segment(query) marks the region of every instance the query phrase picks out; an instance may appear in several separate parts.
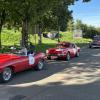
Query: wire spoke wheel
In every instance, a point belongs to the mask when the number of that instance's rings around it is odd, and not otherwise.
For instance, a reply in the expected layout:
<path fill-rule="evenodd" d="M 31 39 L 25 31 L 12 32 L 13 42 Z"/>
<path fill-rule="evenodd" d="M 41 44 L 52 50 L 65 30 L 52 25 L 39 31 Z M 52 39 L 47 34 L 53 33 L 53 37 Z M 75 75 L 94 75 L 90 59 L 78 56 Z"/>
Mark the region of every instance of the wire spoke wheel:
<path fill-rule="evenodd" d="M 80 55 L 78 51 L 76 53 L 76 57 L 80 57 L 78 56 Z"/>
<path fill-rule="evenodd" d="M 12 72 L 11 68 L 7 67 L 9 68 L 5 68 L 2 74 L 3 81 L 5 81 L 5 82 L 10 80 L 12 77 Z"/>
<path fill-rule="evenodd" d="M 41 70 L 43 69 L 44 63 L 43 61 L 39 61 L 38 64 L 38 69 Z"/>
<path fill-rule="evenodd" d="M 67 53 L 66 60 L 69 61 L 71 59 L 70 54 L 71 53 Z"/>

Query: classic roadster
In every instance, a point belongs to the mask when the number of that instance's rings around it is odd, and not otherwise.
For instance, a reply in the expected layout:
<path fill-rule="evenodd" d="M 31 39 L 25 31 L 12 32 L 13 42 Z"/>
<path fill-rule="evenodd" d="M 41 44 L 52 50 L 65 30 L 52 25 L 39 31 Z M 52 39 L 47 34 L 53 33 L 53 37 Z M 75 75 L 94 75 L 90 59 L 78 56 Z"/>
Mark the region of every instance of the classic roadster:
<path fill-rule="evenodd" d="M 80 53 L 80 47 L 77 47 L 77 45 L 73 43 L 67 42 L 60 42 L 60 44 L 59 42 L 55 48 L 51 48 L 47 50 L 46 51 L 46 55 L 48 59 L 54 59 L 58 58 L 65 59 L 68 61 L 69 60 L 73 57 L 78 57 Z"/>
<path fill-rule="evenodd" d="M 16 53 L 14 54 L 0 54 L 0 81 L 2 82 L 6 82 L 10 81 L 13 77 L 14 73 L 26 70 L 30 68 L 33 68 L 37 70 L 42 70 L 44 66 L 44 60 L 45 54 L 43 53 L 37 53 L 33 55 L 34 54 L 29 54 L 28 56 L 24 55 L 21 55 L 19 52 L 18 54 Z"/>

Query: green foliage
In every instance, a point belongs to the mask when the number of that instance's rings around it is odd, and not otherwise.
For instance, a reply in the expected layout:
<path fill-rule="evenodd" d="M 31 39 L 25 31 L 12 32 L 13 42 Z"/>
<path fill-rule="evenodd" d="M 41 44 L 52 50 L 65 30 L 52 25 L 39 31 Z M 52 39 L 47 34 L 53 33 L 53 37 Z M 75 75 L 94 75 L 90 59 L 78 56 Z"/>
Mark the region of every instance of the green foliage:
<path fill-rule="evenodd" d="M 21 32 L 17 31 L 16 34 L 14 30 L 11 30 L 3 29 L 2 34 L 2 40 L 3 48 L 0 52 L 9 52 L 10 51 L 9 47 L 11 46 L 15 46 L 13 45 L 17 46 L 18 49 L 19 43 L 21 36 L 20 37 Z M 42 37 L 43 44 L 39 45 L 38 44 L 38 36 L 36 35 L 37 36 L 33 35 L 30 35 L 30 41 L 36 46 L 36 50 L 38 51 L 42 51 L 45 52 L 46 50 L 47 49 L 53 47 L 55 47 L 56 43 L 58 42 L 57 39 L 51 40 L 53 39 L 43 38 Z M 80 39 L 73 39 L 73 34 L 70 32 L 60 32 L 60 33 L 62 37 L 61 36 L 60 41 L 66 41 L 73 42 L 79 45 L 80 46 L 82 46 L 88 43 L 89 43 L 90 39 L 84 39 L 86 38 Z M 35 43 L 35 39 L 36 37 L 36 41 Z"/>
<path fill-rule="evenodd" d="M 81 29 L 83 32 L 83 36 L 86 38 L 93 38 L 93 36 L 98 35 L 100 35 L 100 28 L 97 28 L 93 26 L 87 25 L 83 23 L 81 22 L 83 21 L 77 20 L 75 25 L 76 29 Z"/>
<path fill-rule="evenodd" d="M 76 20 L 75 28 L 78 29 L 82 29 L 82 24 L 83 24 L 81 20 Z"/>
<path fill-rule="evenodd" d="M 60 30 L 62 31 L 65 31 L 67 26 L 67 23 L 70 18 L 72 18 L 72 14 L 71 16 L 72 11 L 69 11 L 68 6 L 75 4 L 73 3 L 79 0 L 16 0 L 0 0 L 0 20 L 3 19 L 2 22 L 4 22 L 1 24 L 0 22 L 0 32 L 1 34 L 2 26 L 3 25 L 10 27 L 10 28 L 17 27 L 17 28 L 21 27 L 22 29 L 22 42 L 26 47 L 27 45 L 29 32 L 30 28 L 29 26 L 30 24 L 32 25 L 37 24 L 41 25 L 45 28 L 53 28 L 57 30 L 58 30 L 60 26 Z M 2 19 L 1 12 L 5 11 L 5 15 Z M 91 1 L 89 0 L 81 0 L 84 2 Z M 48 15 L 49 12 L 49 17 Z M 1 38 L 0 40 L 1 42 Z"/>
<path fill-rule="evenodd" d="M 74 28 L 74 23 L 72 19 L 71 18 L 68 22 L 67 27 L 67 31 L 72 32 Z"/>
<path fill-rule="evenodd" d="M 21 33 L 17 31 L 15 33 L 15 30 L 10 30 L 4 29 L 3 28 L 1 37 L 2 39 L 2 45 L 7 45 L 5 46 L 9 45 L 7 46 L 12 45 L 16 45 L 14 44 L 19 45 L 19 42 L 21 38 Z"/>

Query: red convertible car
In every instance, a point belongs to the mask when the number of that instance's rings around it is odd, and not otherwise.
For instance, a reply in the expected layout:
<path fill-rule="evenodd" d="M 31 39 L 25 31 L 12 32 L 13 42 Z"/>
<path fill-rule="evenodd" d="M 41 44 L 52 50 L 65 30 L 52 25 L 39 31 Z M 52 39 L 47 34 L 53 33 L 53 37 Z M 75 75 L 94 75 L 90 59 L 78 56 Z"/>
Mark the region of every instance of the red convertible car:
<path fill-rule="evenodd" d="M 68 61 L 69 60 L 73 57 L 78 57 L 80 53 L 80 47 L 77 47 L 77 45 L 73 43 L 67 42 L 60 42 L 60 44 L 59 42 L 55 48 L 51 48 L 47 50 L 46 49 L 46 54 L 48 59 L 54 59 L 58 58 L 65 59 Z"/>
<path fill-rule="evenodd" d="M 23 55 L 22 56 L 19 52 L 17 55 L 17 53 L 15 54 L 0 54 L 0 81 L 5 82 L 7 82 L 12 79 L 14 73 L 26 70 L 30 68 L 33 68 L 37 70 L 42 70 L 44 66 L 44 60 L 45 54 L 43 53 L 37 53 L 33 55 L 34 54 L 27 55 L 29 56 Z"/>

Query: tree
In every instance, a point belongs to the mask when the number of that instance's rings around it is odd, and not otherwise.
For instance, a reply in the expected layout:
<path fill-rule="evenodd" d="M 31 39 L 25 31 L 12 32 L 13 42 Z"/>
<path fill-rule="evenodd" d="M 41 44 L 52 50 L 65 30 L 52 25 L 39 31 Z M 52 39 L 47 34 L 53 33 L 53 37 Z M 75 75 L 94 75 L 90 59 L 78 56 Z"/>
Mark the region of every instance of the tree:
<path fill-rule="evenodd" d="M 76 20 L 75 28 L 77 29 L 81 29 L 83 24 L 81 20 Z"/>
<path fill-rule="evenodd" d="M 70 19 L 68 22 L 67 26 L 67 30 L 70 32 L 72 32 L 74 28 L 74 24 L 73 19 Z"/>
<path fill-rule="evenodd" d="M 12 1 L 12 7 L 14 7 L 14 8 L 11 15 L 12 15 L 13 21 L 16 25 L 17 22 L 17 24 L 21 24 L 22 30 L 22 46 L 26 46 L 27 48 L 28 44 L 28 40 L 29 28 L 30 25 L 28 24 L 37 24 L 41 25 L 41 18 L 48 9 L 50 9 L 49 6 L 51 3 L 53 3 L 48 0 L 40 0 L 42 1 L 36 0 L 27 0 L 29 1 L 25 0 L 19 0 L 19 2 L 17 1 Z M 17 16 L 15 19 L 13 15 L 16 15 Z M 48 3 L 49 5 L 47 5 Z"/>
<path fill-rule="evenodd" d="M 17 26 L 22 27 L 22 45 L 27 47 L 28 43 L 29 26 L 30 23 L 35 24 L 39 24 L 40 26 L 42 22 L 43 24 L 43 20 L 42 20 L 44 15 L 48 12 L 53 12 L 50 14 L 54 16 L 50 17 L 51 19 L 51 23 L 53 19 L 54 21 L 55 19 L 55 23 L 54 24 L 58 23 L 58 27 L 60 25 L 61 30 L 65 30 L 64 29 L 67 24 L 67 22 L 71 15 L 71 11 L 68 10 L 68 6 L 74 4 L 74 2 L 77 0 L 51 0 L 53 1 L 47 0 L 16 0 L 18 1 L 12 0 L 0 0 L 0 35 L 1 33 L 2 27 L 4 24 L 4 22 L 8 23 L 8 24 L 16 27 Z M 83 2 L 86 1 L 90 1 L 88 0 L 83 0 Z M 1 41 L 0 44 L 1 46 Z"/>
<path fill-rule="evenodd" d="M 43 21 L 43 25 L 45 30 L 51 30 L 49 29 L 57 30 L 60 25 L 60 30 L 62 31 L 66 31 L 66 26 L 67 28 L 68 21 L 72 19 L 72 11 L 69 11 L 68 6 L 72 5 L 73 3 L 74 5 L 75 0 L 69 1 L 71 0 L 60 0 L 58 1 L 56 0 L 56 3 L 54 3 L 52 9 L 50 10 L 46 13 L 45 14 L 42 19 Z"/>
<path fill-rule="evenodd" d="M 4 7 L 4 3 L 3 0 L 1 0 L 0 3 L 0 50 L 1 48 L 1 34 L 2 28 L 4 24 L 6 16 L 6 11 L 8 10 L 5 10 L 7 6 L 7 3 Z"/>
<path fill-rule="evenodd" d="M 85 24 L 80 20 L 77 20 L 76 25 L 75 24 L 76 29 L 81 29 L 82 30 L 84 34 L 83 33 L 83 37 L 88 38 L 92 38 L 96 35 L 100 35 L 100 31 L 99 28 L 94 28 L 96 27 Z"/>

